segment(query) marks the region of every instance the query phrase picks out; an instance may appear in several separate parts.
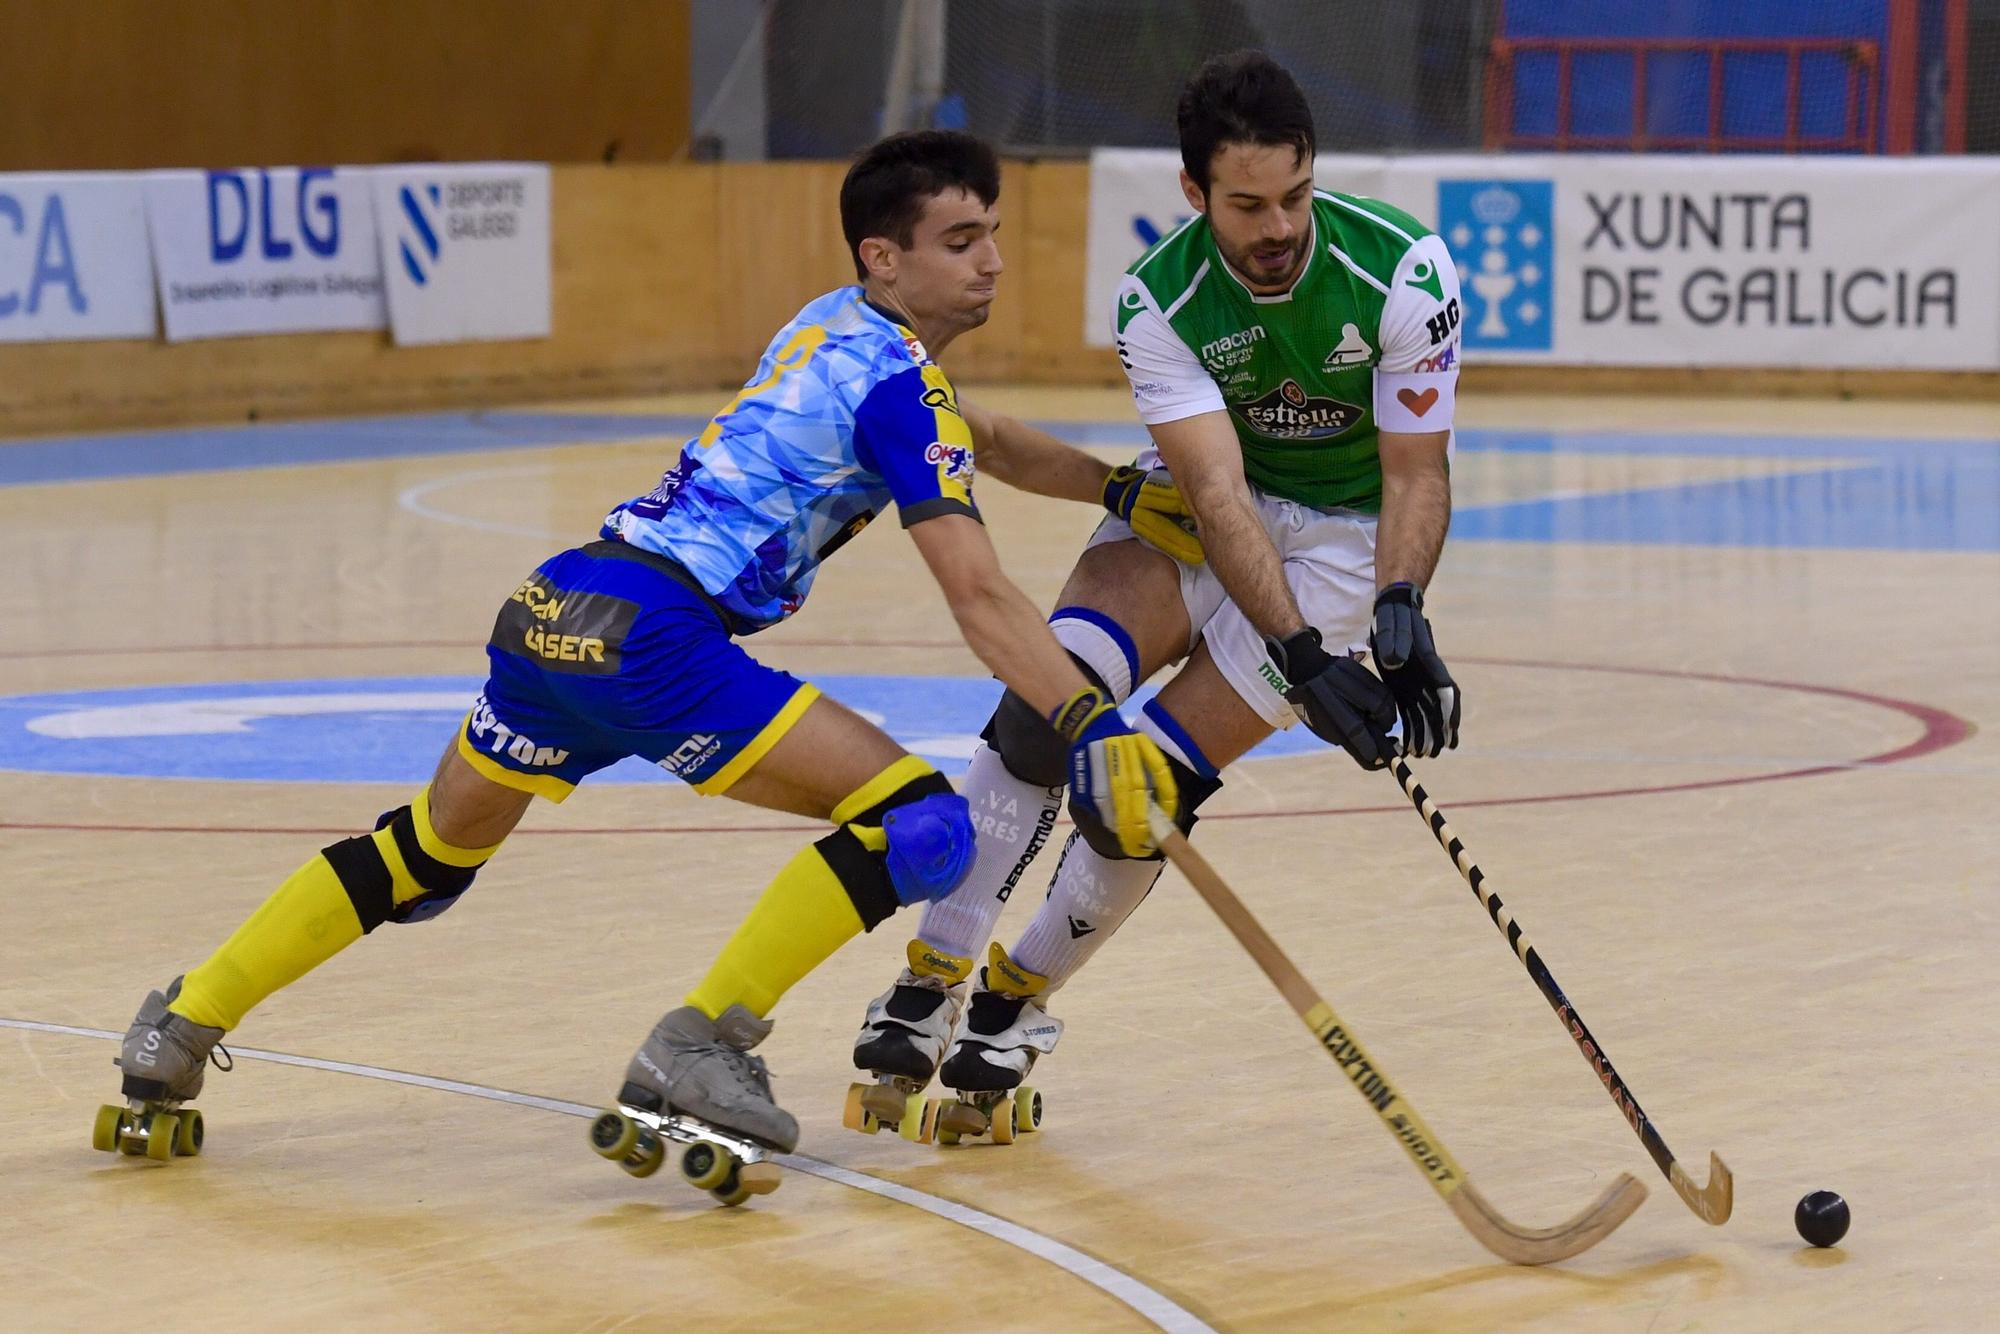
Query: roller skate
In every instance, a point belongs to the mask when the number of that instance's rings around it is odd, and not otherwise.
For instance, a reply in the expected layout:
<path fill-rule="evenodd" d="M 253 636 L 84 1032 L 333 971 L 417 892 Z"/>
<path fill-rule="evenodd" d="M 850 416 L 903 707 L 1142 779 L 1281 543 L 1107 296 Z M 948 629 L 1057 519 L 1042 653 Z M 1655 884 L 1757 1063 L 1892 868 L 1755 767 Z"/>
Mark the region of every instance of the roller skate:
<path fill-rule="evenodd" d="M 691 1004 L 667 1013 L 632 1059 L 616 1103 L 598 1116 L 589 1129 L 593 1149 L 637 1178 L 653 1176 L 665 1160 L 665 1140 L 684 1144 L 679 1168 L 686 1181 L 729 1207 L 777 1189 L 782 1179 L 772 1155 L 794 1149 L 798 1139 L 797 1121 L 773 1101 L 765 1062 L 747 1053 L 771 1032 L 772 1024 L 733 1004 L 715 1021 Z"/>
<path fill-rule="evenodd" d="M 842 1118 L 846 1128 L 872 1135 L 887 1127 L 913 1142 L 930 1143 L 935 1137 L 938 1102 L 923 1097 L 963 1008 L 971 959 L 947 955 L 915 939 L 908 946 L 909 964 L 889 990 L 871 1002 L 853 1050 L 854 1065 L 873 1076 L 876 1082 L 851 1084 Z"/>
<path fill-rule="evenodd" d="M 988 1133 L 995 1144 L 1011 1144 L 1019 1134 L 1037 1132 L 1043 1120 L 1043 1095 L 1022 1082 L 1039 1056 L 1052 1050 L 1061 1036 L 1063 1022 L 1048 1015 L 1034 1000 L 1048 987 L 1047 978 L 1022 970 L 995 942 L 977 988 L 971 993 L 966 1016 L 940 1067 L 938 1078 L 958 1096 L 938 1102 L 936 1136 L 946 1146 Z"/>
<path fill-rule="evenodd" d="M 227 1050 L 219 1044 L 225 1030 L 196 1024 L 167 1008 L 179 994 L 183 979 L 176 977 L 165 993 L 150 991 L 128 1031 L 114 1063 L 124 1071 L 121 1090 L 127 1105 L 106 1104 L 98 1108 L 91 1143 L 98 1150 L 167 1161 L 176 1156 L 199 1155 L 205 1134 L 201 1112 L 185 1105 L 199 1095 L 210 1060 L 225 1071 L 231 1068 Z"/>

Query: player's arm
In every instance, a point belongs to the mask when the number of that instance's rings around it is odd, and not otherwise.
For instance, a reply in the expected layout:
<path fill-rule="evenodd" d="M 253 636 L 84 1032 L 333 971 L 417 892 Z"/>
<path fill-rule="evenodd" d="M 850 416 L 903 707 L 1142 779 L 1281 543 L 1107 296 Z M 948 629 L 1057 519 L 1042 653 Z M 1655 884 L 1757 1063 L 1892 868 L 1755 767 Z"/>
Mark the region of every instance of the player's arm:
<path fill-rule="evenodd" d="M 979 471 L 1008 485 L 1034 494 L 1103 505 L 1110 513 L 1130 523 L 1136 534 L 1175 559 L 1193 565 L 1203 560 L 1203 550 L 1187 505 L 1171 477 L 1163 471 L 1151 473 L 1130 466 L 1112 467 L 1026 422 L 961 401 L 959 405 L 973 434 Z"/>
<path fill-rule="evenodd" d="M 1457 745 L 1461 705 L 1459 690 L 1437 652 L 1422 602 L 1441 555 L 1452 512 L 1448 452 L 1454 411 L 1460 336 L 1459 286 L 1449 254 L 1440 238 L 1428 236 L 1416 242 L 1398 265 L 1383 311 L 1374 398 L 1383 491 L 1376 550 L 1377 594 L 1371 643 L 1379 670 L 1397 698 L 1407 753 L 1430 756 Z"/>

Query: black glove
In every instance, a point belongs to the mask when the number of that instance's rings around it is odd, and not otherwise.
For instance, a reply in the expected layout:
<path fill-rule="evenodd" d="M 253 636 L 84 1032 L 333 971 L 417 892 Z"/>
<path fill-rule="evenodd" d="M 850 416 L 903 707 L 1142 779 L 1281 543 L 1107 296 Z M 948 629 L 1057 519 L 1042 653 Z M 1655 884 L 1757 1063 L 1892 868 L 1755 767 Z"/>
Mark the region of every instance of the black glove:
<path fill-rule="evenodd" d="M 1266 649 L 1279 673 L 1289 685 L 1283 696 L 1313 733 L 1346 751 L 1364 771 L 1384 768 L 1399 751 L 1391 732 L 1399 719 L 1395 698 L 1384 683 L 1354 659 L 1326 654 L 1318 631 L 1308 626 L 1284 641 L 1265 638 Z"/>
<path fill-rule="evenodd" d="M 1429 624 L 1423 613 L 1422 590 L 1408 582 L 1397 582 L 1382 590 L 1375 601 L 1371 646 L 1383 681 L 1393 694 L 1403 723 L 1404 753 L 1431 758 L 1457 745 L 1461 708 L 1458 688 L 1436 652 Z"/>

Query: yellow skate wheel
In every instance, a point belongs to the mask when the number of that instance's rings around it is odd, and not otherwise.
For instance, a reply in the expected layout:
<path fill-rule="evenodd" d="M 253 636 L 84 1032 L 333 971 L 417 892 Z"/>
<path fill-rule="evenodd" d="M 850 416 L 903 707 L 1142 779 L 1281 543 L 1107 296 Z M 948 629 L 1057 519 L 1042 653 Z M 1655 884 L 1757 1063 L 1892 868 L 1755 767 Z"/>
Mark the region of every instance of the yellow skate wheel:
<path fill-rule="evenodd" d="M 991 1138 L 996 1145 L 1009 1145 L 1015 1140 L 1015 1100 L 1011 1098 L 1003 1098 L 1000 1102 L 994 1105 L 989 1112 Z"/>
<path fill-rule="evenodd" d="M 157 1161 L 167 1161 L 173 1156 L 175 1138 L 179 1131 L 180 1117 L 174 1113 L 156 1112 L 148 1120 L 146 1128 L 145 1156 Z"/>
<path fill-rule="evenodd" d="M 93 1149 L 106 1152 L 116 1152 L 119 1146 L 120 1126 L 125 1110 L 122 1106 L 107 1104 L 100 1106 L 94 1121 L 91 1141 Z"/>
<path fill-rule="evenodd" d="M 605 1110 L 592 1123 L 588 1134 L 592 1147 L 600 1156 L 616 1161 L 626 1158 L 639 1143 L 640 1126 L 620 1111 Z"/>
<path fill-rule="evenodd" d="M 204 1125 L 202 1115 L 197 1109 L 185 1108 L 179 1114 L 179 1123 L 173 1146 L 174 1153 L 179 1156 L 198 1156 L 201 1152 L 204 1136 Z"/>
<path fill-rule="evenodd" d="M 1024 1086 L 1017 1090 L 1014 1099 L 1014 1127 L 1018 1133 L 1032 1133 L 1039 1130 L 1043 1119 L 1043 1100 L 1040 1091 Z"/>
<path fill-rule="evenodd" d="M 926 1116 L 926 1100 L 921 1093 L 912 1093 L 905 1096 L 899 1114 L 897 1129 L 900 1136 L 912 1142 L 928 1142 L 928 1137 L 924 1135 L 924 1124 Z"/>
<path fill-rule="evenodd" d="M 682 1155 L 680 1169 L 685 1179 L 697 1189 L 714 1191 L 722 1188 L 736 1170 L 739 1161 L 733 1155 L 706 1142 L 699 1141 L 688 1146 Z"/>
<path fill-rule="evenodd" d="M 732 1189 L 717 1189 L 710 1192 L 713 1198 L 717 1200 L 721 1205 L 732 1207 L 740 1205 L 747 1201 L 753 1192 L 745 1188 L 739 1183 Z"/>
<path fill-rule="evenodd" d="M 842 1123 L 848 1129 L 871 1135 L 878 1133 L 882 1124 L 865 1105 L 865 1096 L 873 1086 L 854 1082 L 850 1087 L 843 1110 Z"/>
<path fill-rule="evenodd" d="M 649 1134 L 643 1134 L 634 1150 L 620 1161 L 620 1167 L 633 1177 L 643 1179 L 655 1174 L 664 1163 L 666 1156 L 665 1146 L 659 1139 Z"/>

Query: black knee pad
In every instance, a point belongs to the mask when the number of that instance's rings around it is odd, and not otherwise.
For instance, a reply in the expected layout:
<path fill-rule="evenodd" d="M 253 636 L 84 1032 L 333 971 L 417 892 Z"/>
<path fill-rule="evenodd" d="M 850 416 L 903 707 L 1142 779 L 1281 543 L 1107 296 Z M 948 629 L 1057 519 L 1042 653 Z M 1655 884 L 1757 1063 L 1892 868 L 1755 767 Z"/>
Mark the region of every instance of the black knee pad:
<path fill-rule="evenodd" d="M 1197 808 L 1221 788 L 1221 778 L 1200 775 L 1170 753 L 1166 758 L 1178 788 L 1179 806 L 1174 822 L 1184 835 L 1190 833 L 1197 820 Z M 1072 803 L 1071 814 L 1079 833 L 1091 849 L 1110 860 L 1129 860 L 1114 833 L 1097 819 L 1095 810 L 1082 808 Z M 1159 860 L 1165 855 L 1156 849 L 1144 860 Z"/>
<path fill-rule="evenodd" d="M 377 822 L 377 835 L 348 838 L 321 850 L 347 893 L 365 935 L 385 921 L 401 924 L 430 920 L 449 908 L 472 884 L 479 867 L 455 867 L 433 858 L 421 848 L 409 805 L 381 815 Z M 382 830 L 388 830 L 408 877 L 397 876 L 378 841 Z"/>
<path fill-rule="evenodd" d="M 1020 781 L 1057 789 L 1067 784 L 1069 747 L 1050 722 L 1011 690 L 1007 690 L 981 735 L 998 754 L 1007 771 Z M 1105 685 L 1094 669 L 1075 653 L 1069 655 L 1090 683 L 1102 690 Z"/>

